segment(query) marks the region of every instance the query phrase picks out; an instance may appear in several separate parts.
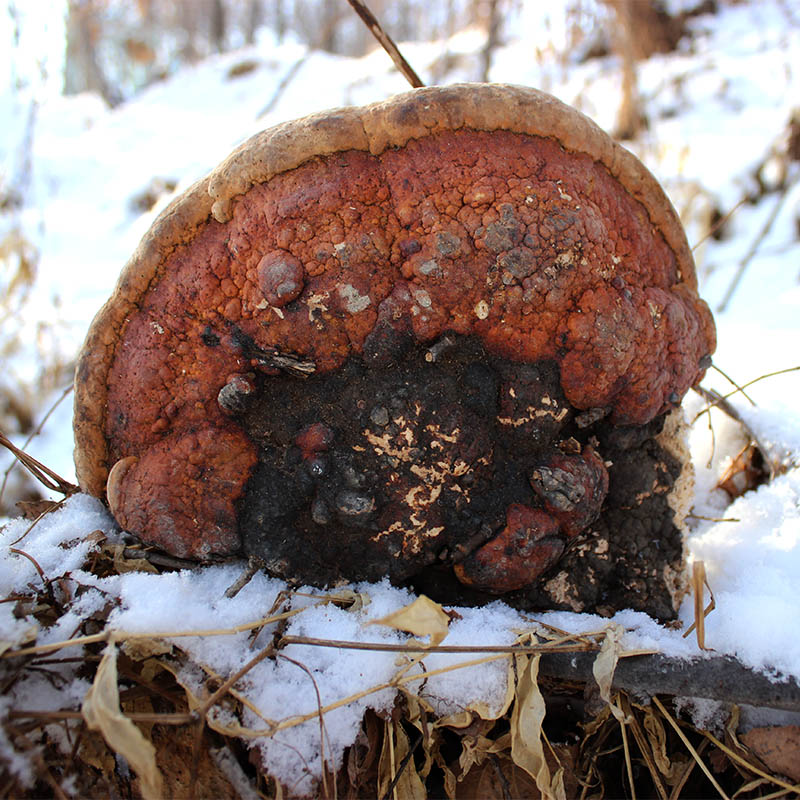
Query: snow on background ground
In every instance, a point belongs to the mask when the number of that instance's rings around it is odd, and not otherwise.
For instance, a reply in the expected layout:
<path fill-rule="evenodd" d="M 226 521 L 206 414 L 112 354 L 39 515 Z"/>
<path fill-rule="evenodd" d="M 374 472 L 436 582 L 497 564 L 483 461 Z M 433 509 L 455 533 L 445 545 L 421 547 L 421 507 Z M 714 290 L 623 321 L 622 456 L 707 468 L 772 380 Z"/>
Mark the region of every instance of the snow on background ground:
<path fill-rule="evenodd" d="M 94 96 L 39 96 L 35 107 L 23 93 L 0 95 L 0 156 L 6 175 L 17 169 L 27 124 L 35 114 L 30 201 L 13 218 L 40 253 L 37 279 L 18 326 L 22 350 L 4 361 L 4 384 L 32 384 L 42 360 L 71 362 L 91 318 L 111 292 L 119 269 L 168 197 L 149 213 L 135 211 L 132 200 L 156 177 L 178 181 L 178 192 L 212 167 L 245 137 L 273 123 L 331 106 L 377 100 L 407 88 L 382 51 L 358 60 L 307 52 L 295 43 L 278 44 L 265 35 L 258 47 L 213 58 L 152 87 L 111 112 Z M 711 207 L 729 211 L 754 187 L 753 169 L 781 145 L 780 135 L 800 100 L 800 20 L 789 4 L 767 0 L 721 7 L 719 15 L 696 18 L 693 44 L 667 56 L 656 56 L 640 66 L 639 85 L 646 99 L 650 128 L 631 147 L 658 176 L 684 217 L 691 242 L 701 237 Z M 739 426 L 714 411 L 714 443 L 705 416 L 692 429 L 691 446 L 697 474 L 695 515 L 724 521 L 693 520 L 689 557 L 704 560 L 718 608 L 706 619 L 706 641 L 716 652 L 734 654 L 750 667 L 800 677 L 800 615 L 796 598 L 800 572 L 800 372 L 765 379 L 748 389 L 756 408 L 738 394 L 730 400 L 784 469 L 772 482 L 730 504 L 715 481 L 743 443 Z M 42 631 L 32 618 L 15 619 L 11 603 L 0 603 L 0 638 L 12 646 L 65 640 L 111 596 L 120 600 L 109 621 L 123 631 L 171 631 L 234 627 L 266 616 L 283 584 L 260 574 L 232 600 L 223 595 L 242 571 L 239 563 L 159 576 L 133 573 L 100 580 L 81 569 L 96 529 L 117 537 L 113 523 L 96 501 L 79 495 L 38 524 L 17 546 L 35 558 L 49 580 L 68 573 L 70 585 L 85 587 L 62 620 Z M 774 221 L 725 312 L 717 314 L 719 346 L 713 361 L 740 383 L 800 364 L 800 185 L 795 162 L 788 195 L 773 192 L 735 212 L 723 241 L 707 240 L 696 251 L 702 295 L 717 309 L 739 264 L 780 201 Z M 496 54 L 491 79 L 538 86 L 581 108 L 606 128 L 612 128 L 619 100 L 619 74 L 613 57 L 579 63 L 564 58 L 536 59 L 535 48 L 552 49 L 561 34 L 535 17 L 541 4 L 528 4 L 518 29 L 543 32 L 541 43 L 529 37 L 510 42 Z M 380 584 L 354 587 L 372 598 L 363 609 L 350 612 L 329 604 L 313 606 L 290 621 L 287 634 L 398 643 L 403 637 L 387 628 L 363 625 L 411 601 L 408 592 Z M 284 652 L 312 671 L 325 704 L 388 680 L 396 670 L 394 654 L 327 650 L 292 645 Z M 281 719 L 315 710 L 317 702 L 308 673 L 280 658 L 258 664 L 241 686 L 267 719 Z M 439 713 L 450 714 L 479 701 L 497 710 L 505 694 L 505 664 L 501 661 L 430 678 L 423 691 Z M 319 726 L 314 720 L 257 743 L 280 779 L 300 791 L 319 770 Z M 465 609 L 451 627 L 446 643 L 509 643 L 532 622 L 499 602 L 480 610 Z M 179 640 L 193 658 L 226 675 L 241 667 L 272 634 L 270 625 L 251 643 L 248 633 Z M 628 610 L 614 619 L 626 628 L 625 646 L 684 656 L 702 655 L 693 640 Z M 0 708 L 76 708 L 88 686 L 63 664 L 65 688 L 58 692 L 40 678 L 21 681 Z M 467 30 L 447 42 L 403 46 L 407 59 L 428 79 L 429 66 L 446 52 L 461 54 L 461 61 L 445 82 L 469 78 L 483 37 Z M 60 405 L 28 451 L 72 480 L 70 400 Z M 18 519 L 1 532 L 0 596 L 27 592 L 41 581 L 30 561 L 7 550 L 29 525 Z M 365 707 L 389 708 L 396 690 L 384 690 L 326 716 L 327 749 L 336 759 L 353 739 Z M 608 619 L 556 612 L 536 617 L 569 631 L 602 630 Z M 246 58 L 258 59 L 259 68 L 234 80 L 227 71 Z M 261 117 L 280 81 L 305 57 L 287 88 Z M 712 370 L 704 384 L 727 393 L 732 387 Z M 690 419 L 703 407 L 702 401 L 690 393 L 684 404 Z M 429 670 L 463 656 L 425 658 Z M 39 418 L 59 393 L 38 398 Z M 689 598 L 679 613 L 685 626 L 693 619 Z M 267 723 L 250 712 L 244 723 L 258 729 Z"/>

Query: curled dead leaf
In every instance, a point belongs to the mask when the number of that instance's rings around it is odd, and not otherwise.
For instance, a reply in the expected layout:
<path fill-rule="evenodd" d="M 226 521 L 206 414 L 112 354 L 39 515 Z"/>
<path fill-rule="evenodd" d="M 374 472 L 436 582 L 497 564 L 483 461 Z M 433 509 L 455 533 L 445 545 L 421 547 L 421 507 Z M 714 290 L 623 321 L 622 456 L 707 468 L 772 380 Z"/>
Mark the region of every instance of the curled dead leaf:
<path fill-rule="evenodd" d="M 143 735 L 133 722 L 122 713 L 120 706 L 117 666 L 117 644 L 112 640 L 105 648 L 94 682 L 84 698 L 81 711 L 88 728 L 100 731 L 110 748 L 125 759 L 140 779 L 142 795 L 147 800 L 157 800 L 163 796 L 163 781 L 155 760 L 155 747 Z"/>
<path fill-rule="evenodd" d="M 601 697 L 608 705 L 615 718 L 621 723 L 625 722 L 625 716 L 618 706 L 614 703 L 611 697 L 611 690 L 615 671 L 621 651 L 621 640 L 625 630 L 618 624 L 612 623 L 607 626 L 604 639 L 599 653 L 593 665 L 593 674 L 599 688 Z"/>
<path fill-rule="evenodd" d="M 414 602 L 382 618 L 371 621 L 370 625 L 383 625 L 410 633 L 415 636 L 430 636 L 430 646 L 434 647 L 441 643 L 447 635 L 450 618 L 441 606 L 424 595 L 420 595 Z"/>

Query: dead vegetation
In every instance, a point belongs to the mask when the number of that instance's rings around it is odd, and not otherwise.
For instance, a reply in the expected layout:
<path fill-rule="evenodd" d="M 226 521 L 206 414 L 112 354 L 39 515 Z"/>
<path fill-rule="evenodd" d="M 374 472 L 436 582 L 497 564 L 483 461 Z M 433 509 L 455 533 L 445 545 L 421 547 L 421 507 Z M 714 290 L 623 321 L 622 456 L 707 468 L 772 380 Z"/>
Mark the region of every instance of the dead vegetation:
<path fill-rule="evenodd" d="M 308 597 L 288 590 L 279 595 L 267 616 L 233 629 L 215 629 L 213 618 L 205 631 L 127 633 L 108 626 L 109 615 L 119 600 L 109 593 L 104 609 L 85 616 L 67 640 L 36 645 L 35 626 L 28 642 L 1 648 L 0 677 L 3 695 L 13 699 L 13 687 L 33 674 L 56 689 L 65 688 L 68 674 L 92 684 L 82 701 L 53 710 L 36 710 L 11 699 L 3 710 L 3 735 L 17 756 L 0 770 L 0 797 L 156 797 L 277 798 L 298 796 L 298 787 L 278 783 L 253 744 L 311 720 L 325 768 L 314 784 L 314 796 L 349 798 L 587 798 L 656 797 L 665 800 L 705 797 L 777 798 L 800 795 L 796 766 L 798 729 L 792 726 L 754 729 L 738 735 L 739 705 L 724 703 L 725 723 L 708 731 L 694 726 L 681 712 L 686 703 L 661 690 L 656 673 L 647 692 L 625 675 L 625 666 L 654 656 L 621 650 L 619 625 L 575 636 L 533 620 L 512 646 L 447 646 L 448 625 L 459 614 L 424 598 L 376 622 L 409 634 L 405 644 L 393 645 L 311 639 L 286 634 L 286 621 L 323 603 L 358 612 L 370 597 L 348 590 Z M 288 645 L 389 650 L 397 653 L 397 669 L 390 680 L 323 706 L 313 675 L 300 657 L 285 654 Z M 422 688 L 438 672 L 455 671 L 492 660 L 507 664 L 506 700 L 492 712 L 480 703 L 449 715 L 438 714 Z M 269 718 L 248 698 L 247 677 L 261 661 L 285 659 L 306 672 L 317 695 L 317 710 L 301 717 Z M 50 508 L 30 508 L 31 526 L 13 543 L 13 552 L 34 562 L 42 582 L 2 599 L 18 618 L 30 617 L 44 629 L 64 617 L 80 595 L 83 587 L 67 577 L 49 580 L 25 549 L 25 538 Z M 101 579 L 134 571 L 160 573 L 188 566 L 135 547 L 111 541 L 99 530 L 84 570 Z M 356 736 L 336 768 L 327 747 L 326 717 L 337 708 L 388 688 L 397 691 L 394 705 L 383 715 L 367 710 Z M 242 668 L 223 675 L 197 659 L 183 643 L 186 636 L 218 637 L 247 631 L 251 655 Z M 458 661 L 438 670 L 425 668 L 425 658 L 434 652 L 458 652 Z M 713 607 L 702 608 L 703 573 L 696 570 L 698 644 L 703 648 L 702 619 Z M 741 681 L 716 681 L 733 702 L 748 697 Z M 800 688 L 793 684 L 784 707 L 800 708 Z M 230 589 L 234 595 L 254 573 L 248 568 Z M 40 476 L 59 484 L 43 465 L 29 464 Z"/>
<path fill-rule="evenodd" d="M 795 729 L 776 729 L 749 736 L 749 748 L 737 738 L 738 706 L 730 705 L 727 724 L 718 736 L 681 719 L 669 697 L 645 699 L 608 689 L 619 653 L 614 637 L 604 632 L 572 637 L 539 626 L 537 635 L 523 634 L 512 653 L 490 653 L 453 665 L 454 670 L 479 660 L 502 659 L 508 663 L 507 701 L 497 715 L 472 709 L 442 718 L 416 690 L 425 676 L 409 670 L 437 645 L 421 645 L 407 660 L 390 683 L 398 690 L 395 706 L 383 716 L 369 710 L 339 769 L 327 768 L 316 789 L 317 797 L 467 798 L 549 797 L 558 798 L 653 797 L 661 798 L 794 796 L 800 787 L 773 771 L 769 764 L 791 764 L 786 753 L 796 753 Z M 43 712 L 11 705 L 4 719 L 5 736 L 35 771 L 36 778 L 28 785 L 7 765 L 0 779 L 1 797 L 246 797 L 294 797 L 293 787 L 279 785 L 245 743 L 298 724 L 304 719 L 265 720 L 258 732 L 241 725 L 241 711 L 250 701 L 235 685 L 262 659 L 285 658 L 279 632 L 236 674 L 224 677 L 193 661 L 178 637 L 155 634 L 128 635 L 107 629 L 103 615 L 94 615 L 68 641 L 5 651 L 1 665 L 4 694 L 27 672 L 35 671 L 58 684 L 57 665 L 75 661 L 75 672 L 93 683 L 81 706 Z M 552 650 L 595 653 L 595 680 L 584 682 L 538 675 L 540 661 Z M 446 633 L 447 614 L 419 600 L 384 622 L 432 635 L 431 643 Z M 58 587 L 45 585 L 36 595 L 3 598 L 46 625 L 66 610 Z M 119 548 L 100 541 L 90 570 L 99 577 L 130 569 L 155 569 L 146 559 L 125 559 Z M 293 614 L 291 593 L 285 594 L 271 616 L 253 623 L 252 631 Z M 347 606 L 364 600 L 353 594 L 319 596 L 319 602 Z M 184 676 L 199 669 L 205 674 L 201 693 Z M 326 715 L 333 708 L 318 708 L 319 735 L 324 744 Z M 82 644 L 81 656 L 66 656 L 68 645 Z M 210 630 L 207 637 L 230 632 Z M 365 687 L 365 694 L 384 687 Z"/>

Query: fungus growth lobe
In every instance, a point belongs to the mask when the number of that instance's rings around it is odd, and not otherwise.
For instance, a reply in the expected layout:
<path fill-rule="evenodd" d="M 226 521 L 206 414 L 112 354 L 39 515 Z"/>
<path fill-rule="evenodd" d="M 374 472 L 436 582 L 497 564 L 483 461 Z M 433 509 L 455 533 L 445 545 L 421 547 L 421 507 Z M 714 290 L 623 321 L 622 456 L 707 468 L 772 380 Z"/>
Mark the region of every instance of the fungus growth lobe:
<path fill-rule="evenodd" d="M 535 90 L 503 85 L 464 85 L 416 90 L 370 107 L 340 109 L 277 126 L 252 138 L 162 212 L 123 271 L 116 290 L 92 324 L 76 372 L 76 467 L 82 488 L 107 500 L 118 522 L 145 542 L 179 556 L 203 560 L 238 554 L 257 555 L 272 573 L 293 581 L 318 583 L 388 577 L 447 601 L 480 602 L 497 595 L 522 608 L 543 606 L 602 611 L 625 605 L 672 617 L 682 569 L 682 506 L 688 478 L 675 407 L 706 370 L 716 342 L 712 317 L 698 293 L 692 257 L 676 213 L 647 169 L 580 113 Z"/>

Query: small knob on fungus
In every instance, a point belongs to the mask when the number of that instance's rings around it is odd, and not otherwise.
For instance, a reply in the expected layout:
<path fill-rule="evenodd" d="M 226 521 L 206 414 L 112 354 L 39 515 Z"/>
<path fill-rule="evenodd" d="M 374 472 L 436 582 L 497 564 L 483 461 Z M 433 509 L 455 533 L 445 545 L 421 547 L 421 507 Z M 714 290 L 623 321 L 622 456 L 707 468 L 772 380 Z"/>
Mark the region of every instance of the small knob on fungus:
<path fill-rule="evenodd" d="M 295 439 L 295 443 L 300 450 L 304 459 L 310 458 L 321 452 L 327 451 L 330 447 L 334 440 L 334 433 L 332 429 L 320 422 L 316 422 L 302 429 L 297 435 Z"/>
<path fill-rule="evenodd" d="M 304 273 L 302 263 L 288 251 L 278 250 L 269 253 L 262 258 L 258 265 L 257 269 L 259 288 L 266 299 L 273 307 L 280 307 L 285 306 L 300 295 L 304 287 Z"/>
<path fill-rule="evenodd" d="M 226 413 L 233 415 L 245 412 L 255 392 L 255 386 L 251 375 L 230 375 L 228 381 L 220 390 L 217 397 L 217 401 L 221 409 Z"/>
<path fill-rule="evenodd" d="M 506 525 L 495 538 L 486 543 L 454 567 L 455 575 L 461 583 L 472 588 L 494 594 L 500 594 L 518 589 L 531 583 L 557 562 L 564 550 L 564 541 L 558 534 L 558 524 L 553 517 L 541 510 L 515 503 L 509 506 L 506 512 Z"/>
<path fill-rule="evenodd" d="M 567 455 L 559 452 L 554 454 L 545 462 L 534 469 L 530 477 L 531 487 L 543 502 L 545 509 L 558 520 L 564 533 L 571 537 L 578 534 L 598 517 L 609 487 L 609 476 L 604 464 L 591 447 L 586 446 L 580 455 Z"/>

